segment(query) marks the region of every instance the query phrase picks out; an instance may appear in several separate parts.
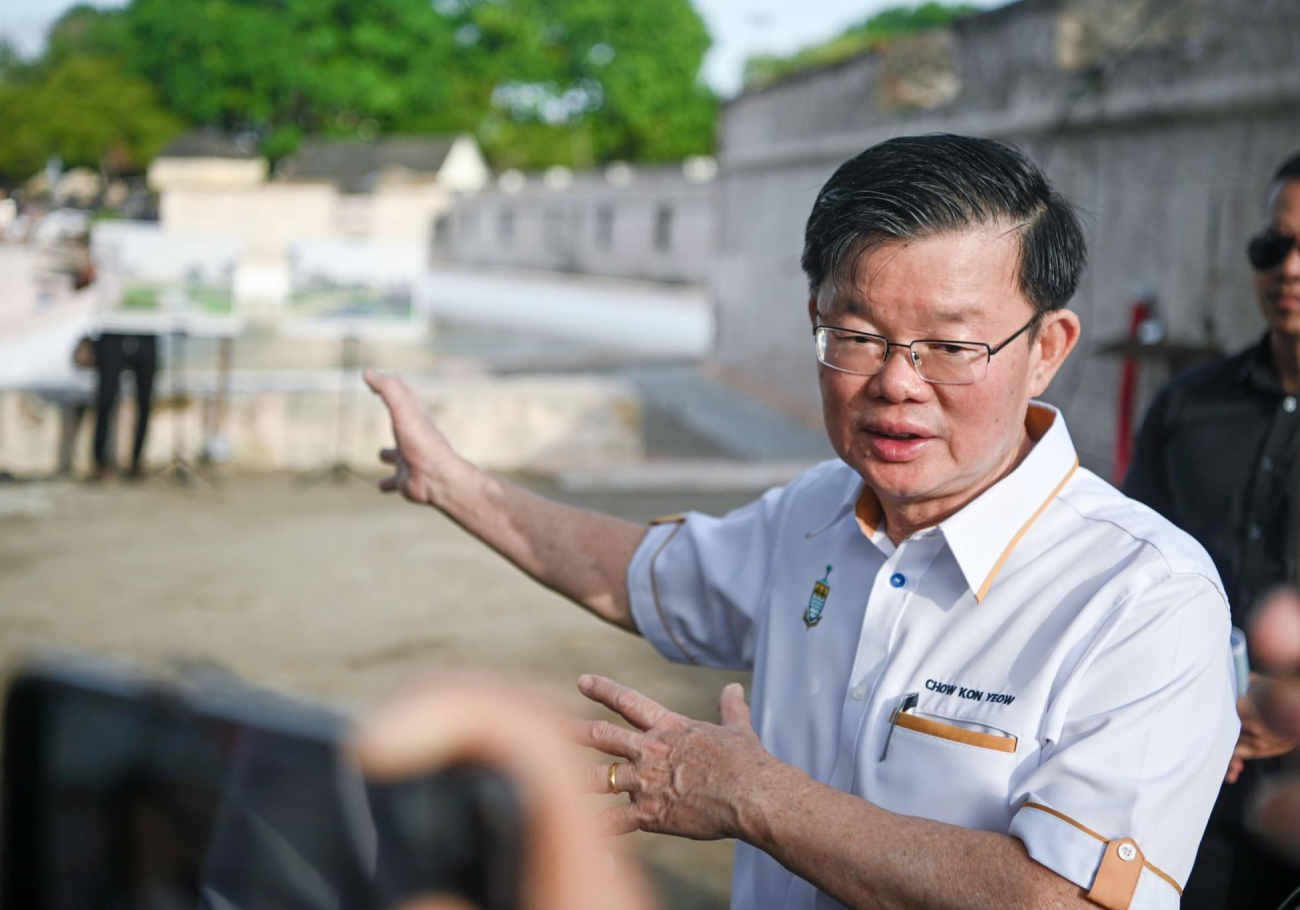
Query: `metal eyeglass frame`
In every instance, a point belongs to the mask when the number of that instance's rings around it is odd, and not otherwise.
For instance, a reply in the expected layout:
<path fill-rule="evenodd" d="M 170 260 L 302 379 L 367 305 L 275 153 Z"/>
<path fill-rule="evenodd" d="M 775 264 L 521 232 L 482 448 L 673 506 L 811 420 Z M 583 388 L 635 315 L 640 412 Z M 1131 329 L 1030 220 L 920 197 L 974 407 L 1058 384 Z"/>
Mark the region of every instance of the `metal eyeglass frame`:
<path fill-rule="evenodd" d="M 991 357 L 1006 347 L 1040 320 L 1041 313 L 1036 313 L 1029 321 L 1013 334 L 997 345 L 990 345 L 984 342 L 944 339 L 916 339 L 909 343 L 894 342 L 881 335 L 822 324 L 813 325 L 814 339 L 821 328 L 876 339 L 885 344 L 885 352 L 882 358 L 880 368 L 870 373 L 845 369 L 826 362 L 821 356 L 820 347 L 816 345 L 818 361 L 828 368 L 854 375 L 870 376 L 879 374 L 885 368 L 892 348 L 903 348 L 909 351 L 909 359 L 921 380 L 933 384 L 973 384 L 980 381 L 987 376 L 987 368 L 984 375 L 970 382 L 936 381 L 928 379 L 921 374 L 917 353 L 913 349 L 914 344 L 946 344 L 984 347 L 987 351 L 986 364 L 991 361 Z"/>

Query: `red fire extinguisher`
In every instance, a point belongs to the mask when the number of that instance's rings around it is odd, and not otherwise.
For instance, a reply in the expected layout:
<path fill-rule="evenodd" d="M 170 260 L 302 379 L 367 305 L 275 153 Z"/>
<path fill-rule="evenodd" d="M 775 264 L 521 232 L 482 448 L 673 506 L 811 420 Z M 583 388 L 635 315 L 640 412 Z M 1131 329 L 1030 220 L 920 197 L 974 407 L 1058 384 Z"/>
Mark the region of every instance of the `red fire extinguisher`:
<path fill-rule="evenodd" d="M 1124 357 L 1121 367 L 1118 409 L 1118 423 L 1115 441 L 1115 453 L 1113 463 L 1113 482 L 1117 487 L 1122 483 L 1131 459 L 1134 437 L 1134 422 L 1139 372 L 1138 359 L 1132 352 Z M 1128 340 L 1136 344 L 1140 339 L 1140 326 L 1154 315 L 1154 302 L 1149 298 L 1142 298 L 1131 305 L 1128 329 Z"/>

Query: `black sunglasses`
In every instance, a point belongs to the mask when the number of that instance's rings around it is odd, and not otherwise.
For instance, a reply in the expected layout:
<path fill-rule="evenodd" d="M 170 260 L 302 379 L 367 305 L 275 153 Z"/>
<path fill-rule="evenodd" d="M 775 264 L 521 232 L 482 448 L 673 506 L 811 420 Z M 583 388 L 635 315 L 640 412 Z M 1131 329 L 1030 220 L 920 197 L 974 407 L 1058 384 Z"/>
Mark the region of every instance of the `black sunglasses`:
<path fill-rule="evenodd" d="M 1250 263 L 1256 270 L 1267 271 L 1279 266 L 1296 246 L 1300 238 L 1281 234 L 1270 229 L 1250 240 L 1247 250 Z"/>

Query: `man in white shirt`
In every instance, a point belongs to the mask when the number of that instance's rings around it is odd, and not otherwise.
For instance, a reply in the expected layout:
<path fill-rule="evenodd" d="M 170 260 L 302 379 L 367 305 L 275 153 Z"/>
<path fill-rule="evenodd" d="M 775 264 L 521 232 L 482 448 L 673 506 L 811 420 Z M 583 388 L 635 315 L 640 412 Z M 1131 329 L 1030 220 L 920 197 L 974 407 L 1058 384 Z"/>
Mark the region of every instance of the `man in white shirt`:
<path fill-rule="evenodd" d="M 1021 152 L 998 143 L 956 135 L 891 139 L 844 163 L 822 188 L 808 222 L 803 260 L 827 432 L 839 457 L 721 519 L 694 514 L 641 526 L 542 500 L 457 458 L 401 380 L 371 373 L 367 379 L 391 409 L 397 446 L 380 454 L 397 469 L 381 486 L 440 509 L 529 574 L 610 622 L 642 634 L 671 660 L 754 670 L 753 721 L 738 685 L 722 691 L 720 725 L 683 718 L 611 680 L 583 676 L 579 689 L 629 720 L 635 730 L 597 720 L 584 726 L 584 742 L 623 760 L 588 769 L 593 792 L 629 792 L 631 801 L 609 810 L 609 829 L 737 839 L 732 907 L 1175 907 L 1237 734 L 1226 604 L 1214 567 L 1196 542 L 1079 466 L 1062 416 L 1036 401 L 1079 339 L 1079 319 L 1066 308 L 1087 257 L 1077 216 Z"/>

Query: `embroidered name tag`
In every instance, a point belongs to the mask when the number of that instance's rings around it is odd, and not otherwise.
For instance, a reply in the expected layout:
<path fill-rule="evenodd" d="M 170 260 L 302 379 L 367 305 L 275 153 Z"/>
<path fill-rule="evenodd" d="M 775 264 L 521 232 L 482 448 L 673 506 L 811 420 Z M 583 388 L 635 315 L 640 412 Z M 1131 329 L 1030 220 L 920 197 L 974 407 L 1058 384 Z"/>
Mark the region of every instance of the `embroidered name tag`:
<path fill-rule="evenodd" d="M 940 695 L 951 696 L 966 700 L 994 704 L 1011 705 L 1017 696 L 1001 693 L 995 693 L 948 683 L 942 683 L 932 679 L 926 679 L 925 688 Z"/>

